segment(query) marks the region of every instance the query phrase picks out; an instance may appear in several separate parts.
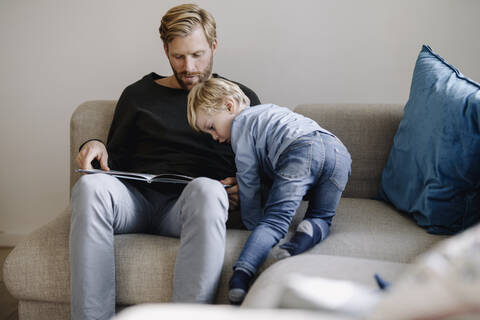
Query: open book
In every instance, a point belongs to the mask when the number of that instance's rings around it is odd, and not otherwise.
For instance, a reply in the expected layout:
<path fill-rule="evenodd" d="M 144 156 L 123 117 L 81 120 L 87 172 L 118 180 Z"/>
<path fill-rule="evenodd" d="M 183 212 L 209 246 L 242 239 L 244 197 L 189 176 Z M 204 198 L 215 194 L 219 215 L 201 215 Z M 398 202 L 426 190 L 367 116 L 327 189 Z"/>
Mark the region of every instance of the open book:
<path fill-rule="evenodd" d="M 109 171 L 98 169 L 76 169 L 76 172 L 92 174 L 98 173 L 102 173 L 114 176 L 118 178 L 125 179 L 129 179 L 143 181 L 148 183 L 157 182 L 164 183 L 187 184 L 195 178 L 184 175 L 168 173 L 162 174 L 156 174 L 138 173 L 122 171 L 109 170 Z M 231 185 L 224 185 L 225 189 L 231 187 Z"/>

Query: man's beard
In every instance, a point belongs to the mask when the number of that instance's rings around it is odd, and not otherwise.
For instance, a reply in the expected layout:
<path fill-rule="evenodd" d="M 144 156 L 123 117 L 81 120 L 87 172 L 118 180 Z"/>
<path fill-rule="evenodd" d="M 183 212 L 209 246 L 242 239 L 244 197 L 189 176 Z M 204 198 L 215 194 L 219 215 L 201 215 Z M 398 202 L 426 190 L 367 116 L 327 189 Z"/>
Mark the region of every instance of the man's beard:
<path fill-rule="evenodd" d="M 189 90 L 197 83 L 205 81 L 209 79 L 211 75 L 213 66 L 213 54 L 210 59 L 209 63 L 205 70 L 202 72 L 191 73 L 184 71 L 186 72 L 177 73 L 173 67 L 172 65 L 172 69 L 175 77 L 177 81 L 181 87 L 182 88 L 186 90 Z M 184 76 L 197 76 L 198 80 L 194 82 L 187 82 L 187 83 L 183 81 L 182 77 L 186 77 Z"/>

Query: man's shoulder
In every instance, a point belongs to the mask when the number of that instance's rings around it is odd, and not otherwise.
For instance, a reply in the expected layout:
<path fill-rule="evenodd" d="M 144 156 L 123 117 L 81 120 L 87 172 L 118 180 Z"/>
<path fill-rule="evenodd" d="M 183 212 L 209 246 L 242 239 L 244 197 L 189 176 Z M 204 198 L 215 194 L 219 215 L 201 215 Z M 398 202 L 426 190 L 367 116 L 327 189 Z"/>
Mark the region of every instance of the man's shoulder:
<path fill-rule="evenodd" d="M 213 77 L 222 79 L 227 80 L 236 84 L 240 87 L 240 88 L 250 100 L 250 104 L 251 106 L 258 105 L 261 103 L 256 93 L 251 89 L 245 85 L 241 83 L 227 78 L 214 73 L 213 76 Z"/>
<path fill-rule="evenodd" d="M 136 90 L 144 88 L 151 84 L 155 79 L 155 73 L 152 72 L 142 77 L 138 80 L 132 83 L 125 88 L 127 90 Z"/>
<path fill-rule="evenodd" d="M 121 95 L 120 99 L 126 101 L 134 101 L 137 103 L 141 104 L 144 102 L 152 101 L 153 98 L 157 102 L 162 98 L 169 94 L 169 91 L 164 88 L 167 88 L 159 85 L 154 81 L 162 77 L 153 72 L 144 76 L 138 80 L 125 87 Z"/>

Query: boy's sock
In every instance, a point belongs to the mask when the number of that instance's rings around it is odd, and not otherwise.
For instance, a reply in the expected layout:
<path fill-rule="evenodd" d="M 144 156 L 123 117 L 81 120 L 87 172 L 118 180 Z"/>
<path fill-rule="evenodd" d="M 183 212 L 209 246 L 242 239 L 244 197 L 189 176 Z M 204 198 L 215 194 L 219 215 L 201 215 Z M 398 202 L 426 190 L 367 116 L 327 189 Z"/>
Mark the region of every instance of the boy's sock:
<path fill-rule="evenodd" d="M 294 235 L 290 240 L 290 241 L 280 246 L 278 251 L 276 255 L 277 259 L 281 259 L 295 255 L 299 254 L 309 249 L 315 245 L 321 240 L 322 236 L 321 230 L 319 226 L 315 223 L 308 219 L 304 219 L 299 225 Z"/>
<path fill-rule="evenodd" d="M 243 301 L 248 290 L 250 285 L 250 283 L 253 277 L 249 272 L 245 270 L 240 268 L 236 268 L 229 282 L 229 288 L 228 297 L 231 304 L 236 305 L 240 305 Z"/>

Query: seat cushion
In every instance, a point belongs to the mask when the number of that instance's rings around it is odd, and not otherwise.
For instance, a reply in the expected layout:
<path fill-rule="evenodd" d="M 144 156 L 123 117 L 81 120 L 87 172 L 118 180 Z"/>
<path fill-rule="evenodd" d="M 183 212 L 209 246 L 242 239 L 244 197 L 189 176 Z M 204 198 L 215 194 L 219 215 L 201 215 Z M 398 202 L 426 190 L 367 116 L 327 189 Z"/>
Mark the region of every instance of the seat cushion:
<path fill-rule="evenodd" d="M 377 273 L 384 279 L 388 281 L 394 281 L 406 269 L 407 264 L 367 259 L 322 255 L 302 254 L 297 256 L 291 257 L 280 261 L 273 265 L 261 274 L 256 280 L 250 289 L 241 307 L 254 308 L 273 308 L 278 307 L 278 303 L 282 292 L 283 285 L 282 280 L 294 274 L 299 274 L 306 276 L 325 278 L 336 280 L 347 280 L 359 284 L 374 288 L 378 288 L 373 276 Z"/>
<path fill-rule="evenodd" d="M 433 244 L 446 237 L 426 233 L 408 218 L 398 214 L 392 207 L 380 201 L 366 199 L 342 198 L 333 223 L 330 235 L 322 242 L 307 252 L 311 254 L 358 257 L 404 263 L 411 261 L 414 257 L 430 248 Z M 4 266 L 5 284 L 14 297 L 21 300 L 68 303 L 70 298 L 69 265 L 69 233 L 70 215 L 68 210 L 48 224 L 33 233 L 16 247 L 7 258 Z M 126 305 L 150 302 L 169 302 L 172 294 L 172 283 L 175 260 L 180 240 L 173 238 L 142 234 L 126 234 L 115 236 L 117 295 L 117 303 Z M 229 229 L 227 233 L 226 253 L 216 303 L 227 303 L 228 281 L 232 273 L 232 267 L 249 235 L 249 231 Z M 301 220 L 307 205 L 303 202 L 292 225 L 293 229 Z M 262 268 L 261 272 L 276 261 L 271 254 Z"/>
<path fill-rule="evenodd" d="M 381 201 L 357 198 L 342 198 L 334 218 L 330 234 L 327 238 L 309 251 L 307 253 L 341 256 L 356 257 L 389 261 L 403 263 L 411 262 L 416 256 L 432 247 L 436 243 L 446 237 L 427 233 L 416 225 L 413 220 L 401 214 L 389 205 Z"/>
<path fill-rule="evenodd" d="M 114 320 L 163 319 L 186 319 L 207 320 L 243 320 L 247 319 L 252 320 L 291 320 L 295 319 L 310 320 L 352 320 L 357 318 L 343 315 L 338 315 L 325 312 L 325 313 L 306 310 L 267 309 L 261 310 L 251 310 L 244 308 L 239 308 L 232 306 L 219 306 L 191 304 L 145 304 L 147 305 L 136 306 L 126 309 L 116 316 Z"/>
<path fill-rule="evenodd" d="M 70 303 L 69 241 L 70 217 L 68 209 L 54 220 L 34 232 L 23 241 L 17 245 L 7 258 L 4 265 L 4 281 L 10 293 L 19 300 Z M 179 240 L 175 238 L 142 234 L 115 235 L 115 248 L 117 291 L 117 304 L 127 305 L 150 302 L 169 302 L 172 295 L 173 274 L 176 255 L 179 246 Z M 228 287 L 227 283 L 232 273 L 232 267 L 242 248 L 248 236 L 249 232 L 241 230 L 228 230 L 227 235 L 226 252 L 222 275 L 216 302 L 221 303 L 228 303 L 226 291 Z M 267 264 L 273 262 L 271 258 Z"/>
<path fill-rule="evenodd" d="M 377 306 L 369 318 L 370 320 L 401 319 L 480 319 L 480 223 L 463 232 L 440 243 L 430 250 L 418 257 L 397 280 Z"/>

